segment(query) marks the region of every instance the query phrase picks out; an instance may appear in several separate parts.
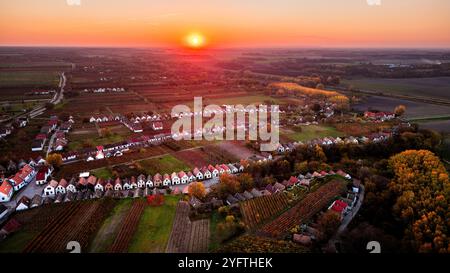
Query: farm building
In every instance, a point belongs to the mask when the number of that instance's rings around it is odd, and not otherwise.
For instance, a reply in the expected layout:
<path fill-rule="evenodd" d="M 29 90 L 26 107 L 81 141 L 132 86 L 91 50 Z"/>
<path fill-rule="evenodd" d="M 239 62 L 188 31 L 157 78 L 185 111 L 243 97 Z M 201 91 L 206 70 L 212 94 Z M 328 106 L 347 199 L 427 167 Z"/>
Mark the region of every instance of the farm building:
<path fill-rule="evenodd" d="M 58 185 L 55 190 L 55 193 L 58 194 L 65 194 L 66 192 L 66 188 L 68 184 L 68 183 L 63 177 L 58 184 Z"/>
<path fill-rule="evenodd" d="M 55 196 L 56 192 L 56 189 L 58 185 L 58 182 L 55 180 L 51 180 L 48 184 L 44 189 L 44 196 L 52 197 Z"/>

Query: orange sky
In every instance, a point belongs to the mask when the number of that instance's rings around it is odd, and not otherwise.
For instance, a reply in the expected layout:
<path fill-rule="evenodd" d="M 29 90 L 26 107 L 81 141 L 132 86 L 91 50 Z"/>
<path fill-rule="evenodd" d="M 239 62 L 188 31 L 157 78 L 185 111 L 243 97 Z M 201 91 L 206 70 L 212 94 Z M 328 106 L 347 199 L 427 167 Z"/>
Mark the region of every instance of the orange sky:
<path fill-rule="evenodd" d="M 450 0 L 381 0 L 381 6 L 369 6 L 366 0 L 234 0 L 119 0 L 81 0 L 81 6 L 69 6 L 66 0 L 0 0 L 0 45 L 49 45 L 68 46 L 75 45 L 104 46 L 179 46 L 187 35 L 192 32 L 202 33 L 206 37 L 209 47 L 307 47 L 311 46 L 332 47 L 450 47 Z"/>

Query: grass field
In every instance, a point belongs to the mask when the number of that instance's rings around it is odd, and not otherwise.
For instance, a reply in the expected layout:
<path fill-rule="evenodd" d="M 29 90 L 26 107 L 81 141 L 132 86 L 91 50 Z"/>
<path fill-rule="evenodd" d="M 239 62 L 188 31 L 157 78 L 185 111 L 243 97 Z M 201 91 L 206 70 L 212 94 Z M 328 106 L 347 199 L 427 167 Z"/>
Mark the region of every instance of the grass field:
<path fill-rule="evenodd" d="M 274 103 L 279 103 L 280 101 L 279 99 L 268 96 L 262 95 L 252 95 L 248 96 L 228 97 L 221 98 L 207 99 L 203 100 L 203 104 L 214 104 L 221 105 L 225 104 L 236 105 L 241 104 L 244 106 L 252 104 L 258 105 L 260 104 L 264 104 L 266 100 L 267 101 L 271 101 Z"/>
<path fill-rule="evenodd" d="M 117 143 L 125 140 L 127 136 L 125 136 L 118 134 L 113 133 L 109 136 L 105 137 L 98 137 L 98 134 L 92 135 L 87 135 L 82 138 L 78 138 L 74 140 L 69 139 L 68 149 L 72 151 L 75 150 L 82 149 L 84 144 L 89 145 L 93 147 L 101 145 L 111 144 L 113 143 Z"/>
<path fill-rule="evenodd" d="M 128 198 L 126 199 L 119 200 L 117 204 L 112 211 L 108 217 L 106 218 L 90 245 L 89 252 L 98 253 L 103 253 L 108 252 L 109 247 L 112 245 L 119 230 L 120 223 L 124 218 L 126 214 L 129 210 L 133 201 L 133 199 Z"/>
<path fill-rule="evenodd" d="M 139 161 L 138 164 L 145 170 L 147 174 L 151 174 L 153 175 L 157 173 L 161 173 L 162 174 L 167 173 L 169 174 L 175 171 L 178 171 L 190 169 L 188 165 L 171 155 L 166 155 L 161 157 L 143 160 Z"/>
<path fill-rule="evenodd" d="M 0 73 L 0 87 L 34 87 L 45 86 L 52 87 L 56 88 L 59 83 L 59 74 L 56 72 L 52 72 L 44 71 L 40 72 L 36 71 L 30 72 L 32 71 L 15 71 L 13 72 L 4 72 Z"/>
<path fill-rule="evenodd" d="M 158 207 L 146 206 L 135 233 L 130 244 L 128 251 L 132 253 L 164 253 L 171 231 L 177 203 L 179 198 L 175 196 L 165 196 L 165 201 L 164 205 Z"/>
<path fill-rule="evenodd" d="M 97 178 L 108 179 L 113 177 L 111 176 L 113 176 L 111 171 L 108 167 L 104 167 L 104 168 L 97 169 L 93 171 L 92 170 L 92 175 L 96 176 Z"/>
<path fill-rule="evenodd" d="M 316 138 L 331 137 L 337 137 L 345 135 L 332 127 L 319 125 L 310 125 L 308 126 L 302 126 L 302 131 L 298 132 L 288 129 L 281 129 L 281 135 L 294 141 L 302 141 L 302 142 L 311 140 Z"/>
<path fill-rule="evenodd" d="M 377 91 L 394 94 L 427 97 L 437 98 L 450 100 L 450 77 L 437 77 L 435 78 L 421 78 L 399 79 L 368 79 L 368 78 L 349 80 L 343 80 L 343 84 L 351 85 L 358 89 L 363 89 Z"/>

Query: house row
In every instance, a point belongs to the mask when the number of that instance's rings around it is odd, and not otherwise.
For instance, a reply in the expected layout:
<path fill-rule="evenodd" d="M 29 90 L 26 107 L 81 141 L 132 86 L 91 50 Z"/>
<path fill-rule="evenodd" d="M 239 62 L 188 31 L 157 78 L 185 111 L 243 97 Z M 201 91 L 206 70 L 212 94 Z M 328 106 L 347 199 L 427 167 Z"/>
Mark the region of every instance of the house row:
<path fill-rule="evenodd" d="M 36 174 L 36 170 L 28 164 L 26 164 L 15 174 L 6 179 L 2 179 L 0 182 L 0 202 L 9 202 L 14 192 L 18 191 L 27 185 L 35 178 Z"/>
<path fill-rule="evenodd" d="M 259 197 L 273 194 L 274 192 L 267 191 L 266 189 L 260 190 L 253 188 L 253 189 L 232 195 L 230 193 L 226 198 L 225 203 L 229 205 L 232 205 L 242 201 L 248 200 Z"/>
<path fill-rule="evenodd" d="M 115 92 L 124 92 L 126 91 L 125 88 L 121 87 L 114 87 L 110 88 L 109 87 L 105 88 L 98 88 L 88 89 L 84 89 L 83 92 L 88 93 L 98 93 Z"/>
<path fill-rule="evenodd" d="M 176 113 L 175 112 L 174 117 L 180 118 L 187 117 L 202 116 L 206 116 L 214 114 L 223 114 L 246 113 L 250 113 L 265 112 L 272 111 L 269 106 L 261 104 L 259 106 L 251 107 L 243 107 L 237 108 L 232 105 L 228 105 L 224 104 L 220 109 L 204 109 L 203 111 L 199 111 L 184 113 L 179 113 L 181 114 Z M 274 108 L 273 112 L 277 112 L 279 113 L 281 112 L 278 107 L 279 106 L 273 104 Z"/>
<path fill-rule="evenodd" d="M 380 142 L 384 141 L 388 139 L 392 136 L 392 132 L 383 132 L 379 133 L 374 133 L 368 136 L 356 137 L 351 136 L 347 137 L 326 137 L 319 139 L 314 139 L 303 143 L 301 141 L 284 144 L 278 144 L 275 150 L 279 153 L 283 153 L 293 151 L 297 147 L 301 145 L 315 145 L 326 146 L 342 144 L 362 144 L 372 142 Z"/>
<path fill-rule="evenodd" d="M 59 181 L 52 180 L 47 184 L 43 191 L 43 196 L 53 197 L 59 193 L 63 194 L 69 191 L 74 192 L 82 191 L 86 189 L 93 191 L 100 191 L 105 192 L 109 190 L 117 191 L 149 188 L 168 187 L 174 185 L 188 184 L 195 181 L 200 181 L 210 179 L 218 176 L 223 173 L 235 174 L 244 170 L 243 166 L 239 164 L 220 164 L 220 165 L 204 167 L 200 169 L 196 168 L 192 171 L 187 171 L 173 172 L 171 175 L 167 174 L 162 175 L 158 173 L 154 175 L 150 175 L 146 176 L 142 174 L 137 177 L 125 178 L 107 179 L 98 179 L 94 176 L 85 177 L 81 177 L 77 180 L 73 178 L 68 183 L 64 178 Z M 48 169 L 42 168 L 40 170 L 39 183 L 37 179 L 36 182 L 40 185 L 46 183 L 45 181 L 50 177 L 51 173 Z"/>

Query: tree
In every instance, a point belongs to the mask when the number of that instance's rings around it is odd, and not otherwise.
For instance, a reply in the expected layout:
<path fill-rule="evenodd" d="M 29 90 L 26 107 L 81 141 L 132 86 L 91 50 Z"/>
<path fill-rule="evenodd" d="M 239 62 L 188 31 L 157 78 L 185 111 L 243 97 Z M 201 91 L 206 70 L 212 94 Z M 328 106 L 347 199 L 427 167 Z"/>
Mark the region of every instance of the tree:
<path fill-rule="evenodd" d="M 337 230 L 341 223 L 340 219 L 340 215 L 334 211 L 330 210 L 328 210 L 328 211 L 321 215 L 318 220 L 319 230 L 323 233 L 324 237 L 323 239 L 326 240 L 330 239 L 334 234 Z"/>
<path fill-rule="evenodd" d="M 46 159 L 47 163 L 55 167 L 59 167 L 61 166 L 63 162 L 62 157 L 60 154 L 54 153 L 53 154 L 49 154 Z"/>
<path fill-rule="evenodd" d="M 315 145 L 314 150 L 314 156 L 318 161 L 325 162 L 327 161 L 327 158 L 321 146 L 317 145 Z"/>
<path fill-rule="evenodd" d="M 330 102 L 336 104 L 335 109 L 340 111 L 344 111 L 349 109 L 350 105 L 348 97 L 347 97 L 343 95 L 336 95 L 338 96 L 334 96 L 329 99 Z"/>
<path fill-rule="evenodd" d="M 237 177 L 237 179 L 240 185 L 241 191 L 249 190 L 253 188 L 254 186 L 254 182 L 253 178 L 250 174 L 246 173 L 243 173 Z"/>
<path fill-rule="evenodd" d="M 308 172 L 308 163 L 307 161 L 303 161 L 303 162 L 296 163 L 294 167 L 294 171 L 297 173 L 303 173 L 301 174 Z"/>
<path fill-rule="evenodd" d="M 444 166 L 436 156 L 431 152 L 427 150 L 408 150 L 390 157 L 389 164 L 394 173 L 394 178 L 388 186 L 391 191 L 396 195 L 396 199 L 394 207 L 394 213 L 406 223 L 405 238 L 411 241 L 414 248 L 421 252 L 449 252 L 450 233 L 448 222 L 449 214 L 448 214 L 450 190 L 450 186 L 449 177 Z"/>
<path fill-rule="evenodd" d="M 203 183 L 199 182 L 194 182 L 188 185 L 188 194 L 191 196 L 193 196 L 199 199 L 203 199 L 205 197 L 206 193 L 205 187 Z"/>
<path fill-rule="evenodd" d="M 406 106 L 404 105 L 397 105 L 399 106 L 395 107 L 394 112 L 396 116 L 402 116 L 406 111 Z"/>
<path fill-rule="evenodd" d="M 236 177 L 227 173 L 223 173 L 219 178 L 219 183 L 216 187 L 215 190 L 216 188 L 218 195 L 222 198 L 224 198 L 229 194 L 235 195 L 234 194 L 240 191 L 240 184 Z"/>

